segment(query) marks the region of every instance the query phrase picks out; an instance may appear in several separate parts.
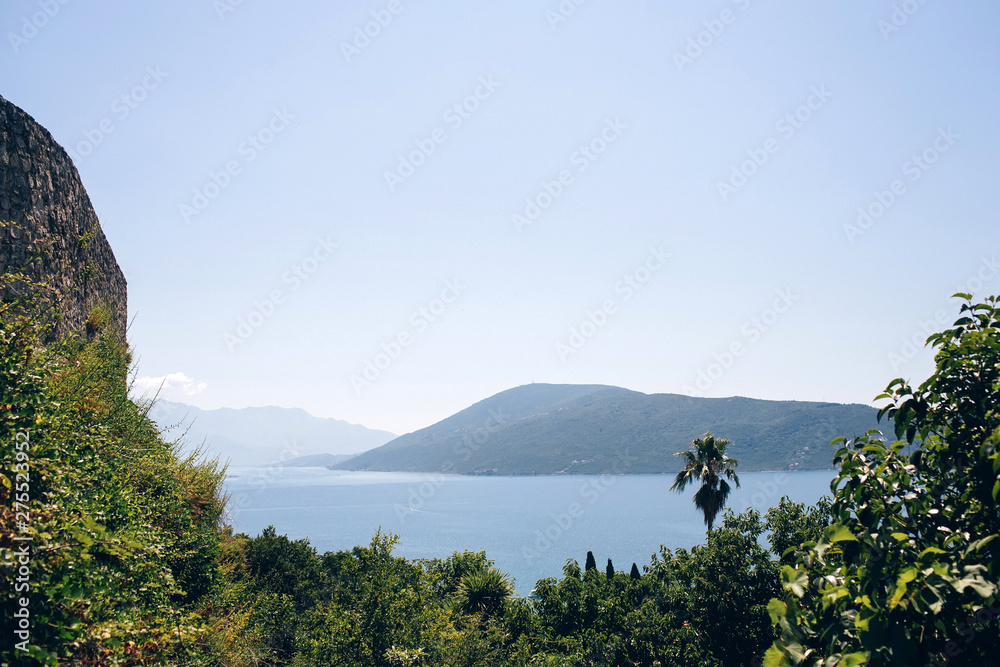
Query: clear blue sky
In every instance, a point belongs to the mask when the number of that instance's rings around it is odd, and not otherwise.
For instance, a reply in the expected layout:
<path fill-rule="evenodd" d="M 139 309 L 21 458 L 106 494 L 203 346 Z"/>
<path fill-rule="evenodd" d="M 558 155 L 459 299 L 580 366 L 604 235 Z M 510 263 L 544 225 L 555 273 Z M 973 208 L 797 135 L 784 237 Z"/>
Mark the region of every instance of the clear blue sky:
<path fill-rule="evenodd" d="M 428 425 L 498 391 L 529 382 L 606 383 L 648 392 L 869 403 L 893 377 L 926 378 L 932 357 L 904 343 L 956 319 L 958 304 L 948 296 L 971 281 L 978 294 L 1000 293 L 1000 227 L 997 223 L 1000 85 L 1000 6 L 993 2 L 599 1 L 399 2 L 106 2 L 10 0 L 1 7 L 0 93 L 36 117 L 72 155 L 129 283 L 130 335 L 145 379 L 172 376 L 166 397 L 206 408 L 277 404 L 401 433 Z"/>

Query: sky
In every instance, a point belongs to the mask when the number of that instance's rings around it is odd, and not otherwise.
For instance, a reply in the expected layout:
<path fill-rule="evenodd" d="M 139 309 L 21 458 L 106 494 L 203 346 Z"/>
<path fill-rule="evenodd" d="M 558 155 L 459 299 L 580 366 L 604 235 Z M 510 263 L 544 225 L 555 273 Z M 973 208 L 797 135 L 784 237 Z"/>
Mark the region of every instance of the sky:
<path fill-rule="evenodd" d="M 9 0 L 0 7 L 0 94 L 32 115 L 71 154 L 128 282 L 131 344 L 138 360 L 138 390 L 164 385 L 163 397 L 203 408 L 281 405 L 400 434 L 422 428 L 497 392 L 532 382 L 609 384 L 644 392 L 870 404 L 896 376 L 920 382 L 933 371 L 933 357 L 922 341 L 959 317 L 955 291 L 1000 294 L 1000 236 L 996 208 L 1000 145 L 1000 6 L 994 2 L 722 0 L 309 1 L 222 0 L 191 2 Z"/>

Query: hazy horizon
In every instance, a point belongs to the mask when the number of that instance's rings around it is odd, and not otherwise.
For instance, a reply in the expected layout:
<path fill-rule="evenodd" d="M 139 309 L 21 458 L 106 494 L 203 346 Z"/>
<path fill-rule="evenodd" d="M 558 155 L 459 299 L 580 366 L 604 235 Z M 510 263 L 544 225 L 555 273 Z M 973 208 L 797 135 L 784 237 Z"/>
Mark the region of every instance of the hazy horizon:
<path fill-rule="evenodd" d="M 957 290 L 1000 294 L 1000 230 L 992 197 L 997 183 L 1000 6 L 980 0 L 955 4 L 884 1 L 863 4 L 685 0 L 677 3 L 520 0 L 495 5 L 372 0 L 329 4 L 308 0 L 278 6 L 232 0 L 184 5 L 13 0 L 0 7 L 6 45 L 0 48 L 0 94 L 37 119 L 72 156 L 129 285 L 130 342 L 137 351 L 141 387 L 202 409 L 276 405 L 400 434 L 421 429 L 500 391 L 529 383 L 606 384 L 643 392 L 866 404 L 898 376 L 921 382 L 934 366 L 921 341 L 958 318 Z"/>
<path fill-rule="evenodd" d="M 383 429 L 376 429 L 365 424 L 342 419 L 335 416 L 327 416 L 317 415 L 304 408 L 297 406 L 284 406 L 272 404 L 248 405 L 238 407 L 226 406 L 221 406 L 210 408 L 203 408 L 181 400 L 172 400 L 158 397 L 157 401 L 165 401 L 172 404 L 195 408 L 199 410 L 242 410 L 265 409 L 301 410 L 311 417 L 319 419 L 329 419 L 345 423 L 354 426 L 361 426 L 371 430 L 383 431 L 397 437 L 427 428 L 455 414 L 446 415 L 439 419 L 419 426 L 410 431 L 404 432 L 394 432 Z M 497 394 L 474 399 L 471 403 L 457 410 L 459 412 L 480 402 L 489 399 Z M 757 399 L 759 397 L 734 395 L 730 396 L 708 397 L 709 398 L 742 398 L 762 400 L 778 400 L 776 399 Z M 503 390 L 497 393 L 534 384 L 552 384 L 550 383 L 529 383 L 525 385 L 520 385 Z M 870 406 L 875 404 L 869 402 L 844 403 L 850 405 L 863 405 Z M 675 393 L 673 392 L 639 392 L 647 395 L 655 394 Z M 804 401 L 808 403 L 808 399 L 785 399 L 789 401 Z M 559 383 L 563 384 L 574 384 L 587 385 L 595 383 Z M 617 387 L 625 390 L 634 391 L 626 387 Z M 690 394 L 678 394 L 676 395 L 690 396 Z"/>

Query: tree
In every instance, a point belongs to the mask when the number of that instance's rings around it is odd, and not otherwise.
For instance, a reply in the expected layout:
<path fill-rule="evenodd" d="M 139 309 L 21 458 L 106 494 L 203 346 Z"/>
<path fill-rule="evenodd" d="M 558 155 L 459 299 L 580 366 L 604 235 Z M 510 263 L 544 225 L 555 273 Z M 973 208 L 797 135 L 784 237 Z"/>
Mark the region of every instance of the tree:
<path fill-rule="evenodd" d="M 335 558 L 323 559 L 335 586 L 331 596 L 310 609 L 299 618 L 295 639 L 296 656 L 293 665 L 369 665 L 377 667 L 396 667 L 401 664 L 413 664 L 434 648 L 433 644 L 440 638 L 447 623 L 445 610 L 431 603 L 431 593 L 421 566 L 392 554 L 399 537 L 378 529 L 367 548 L 359 546 Z"/>
<path fill-rule="evenodd" d="M 675 665 L 679 667 L 718 667 L 721 663 L 714 661 L 707 637 L 687 621 L 690 617 L 682 602 L 669 593 L 676 589 L 682 592 L 687 586 L 667 586 L 647 577 L 639 581 L 617 576 L 610 582 L 596 569 L 583 572 L 576 561 L 570 560 L 565 567 L 563 579 L 548 578 L 538 581 L 532 599 L 539 625 L 538 643 L 547 648 L 547 661 L 561 654 L 571 659 L 573 665 Z"/>
<path fill-rule="evenodd" d="M 494 616 L 503 611 L 504 605 L 514 592 L 514 587 L 507 575 L 495 567 L 488 566 L 481 569 L 467 573 L 462 577 L 455 594 L 459 609 L 466 614 L 482 613 L 486 616 Z"/>
<path fill-rule="evenodd" d="M 768 609 L 782 636 L 766 654 L 767 667 L 790 665 L 977 665 L 993 663 L 1000 652 L 1000 584 L 995 564 L 1000 558 L 1000 514 L 996 500 L 1000 492 L 1000 313 L 997 296 L 973 306 L 970 294 L 957 294 L 967 301 L 953 327 L 926 340 L 937 349 L 935 373 L 914 391 L 904 379 L 893 380 L 878 400 L 890 400 L 878 413 L 892 419 L 898 441 L 888 444 L 877 430 L 847 443 L 834 455 L 841 471 L 833 483 L 832 523 L 818 540 L 803 543 L 792 566 L 782 566 L 783 599 L 772 600 Z"/>
<path fill-rule="evenodd" d="M 804 503 L 795 503 L 786 496 L 782 496 L 778 506 L 770 508 L 766 513 L 765 528 L 771 532 L 769 539 L 774 554 L 779 557 L 782 564 L 792 564 L 795 559 L 794 551 L 807 541 L 817 541 L 831 522 L 831 499 L 826 496 L 821 497 L 814 506 L 807 507 Z"/>
<path fill-rule="evenodd" d="M 466 575 L 494 567 L 494 560 L 487 558 L 485 551 L 474 551 L 464 550 L 460 552 L 455 552 L 444 559 L 436 558 L 422 562 L 428 575 L 430 588 L 440 599 L 442 603 L 452 598 L 463 579 Z"/>
<path fill-rule="evenodd" d="M 696 438 L 692 443 L 694 448 L 674 455 L 686 457 L 685 467 L 677 474 L 673 485 L 669 487 L 671 491 L 683 492 L 688 485 L 701 481 L 701 486 L 694 496 L 694 502 L 697 508 L 703 512 L 706 525 L 711 531 L 716 517 L 723 507 L 732 489 L 724 478 L 732 479 L 739 488 L 740 482 L 735 470 L 739 462 L 725 455 L 725 450 L 730 441 L 723 439 L 717 439 L 709 432 L 702 438 Z"/>
<path fill-rule="evenodd" d="M 289 540 L 285 535 L 278 535 L 272 524 L 264 529 L 259 536 L 248 541 L 244 549 L 248 574 L 253 578 L 258 589 L 289 597 L 294 603 L 297 613 L 301 613 L 316 604 L 318 600 L 329 595 L 328 573 L 324 571 L 321 559 L 307 539 Z"/>
<path fill-rule="evenodd" d="M 720 517 L 720 526 L 708 533 L 706 544 L 693 547 L 689 552 L 679 548 L 672 553 L 662 547 L 659 559 L 653 561 L 641 582 L 653 581 L 665 585 L 670 606 L 682 610 L 692 627 L 704 636 L 713 656 L 723 665 L 754 665 L 777 636 L 768 616 L 768 601 L 780 590 L 777 565 L 760 539 L 765 529 L 759 513 L 751 509 L 738 515 L 727 509 Z"/>
<path fill-rule="evenodd" d="M 592 551 L 588 551 L 587 554 L 585 566 L 585 571 L 596 570 L 596 560 Z"/>
<path fill-rule="evenodd" d="M 583 572 L 575 560 L 567 563 L 562 580 L 540 579 L 531 600 L 538 618 L 538 644 L 575 658 L 574 665 L 660 665 L 709 667 L 755 664 L 776 636 L 767 611 L 767 602 L 780 591 L 776 566 L 760 539 L 765 529 L 758 512 L 751 510 L 736 517 L 728 510 L 720 519 L 720 526 L 708 534 L 706 545 L 671 552 L 663 546 L 640 578 L 637 566 L 633 566 L 634 577 L 614 576 L 609 580 L 594 570 Z"/>

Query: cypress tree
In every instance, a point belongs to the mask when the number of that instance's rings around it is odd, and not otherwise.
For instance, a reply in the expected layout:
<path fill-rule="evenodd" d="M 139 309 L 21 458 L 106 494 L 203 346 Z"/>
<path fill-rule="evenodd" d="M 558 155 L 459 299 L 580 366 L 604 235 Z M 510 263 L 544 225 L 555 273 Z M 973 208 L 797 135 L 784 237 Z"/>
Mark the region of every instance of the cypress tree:
<path fill-rule="evenodd" d="M 608 558 L 606 569 L 606 575 L 608 580 L 611 581 L 613 578 L 615 572 L 611 558 Z"/>
<path fill-rule="evenodd" d="M 638 580 L 641 576 L 637 565 L 633 562 L 630 574 L 631 579 Z"/>
<path fill-rule="evenodd" d="M 596 561 L 592 551 L 588 551 L 586 560 L 585 571 L 596 570 Z"/>

